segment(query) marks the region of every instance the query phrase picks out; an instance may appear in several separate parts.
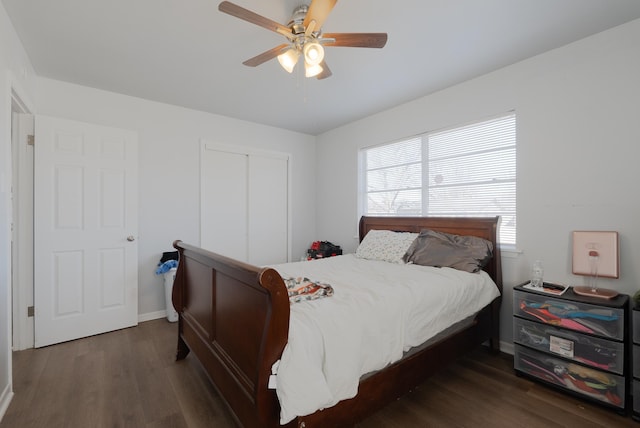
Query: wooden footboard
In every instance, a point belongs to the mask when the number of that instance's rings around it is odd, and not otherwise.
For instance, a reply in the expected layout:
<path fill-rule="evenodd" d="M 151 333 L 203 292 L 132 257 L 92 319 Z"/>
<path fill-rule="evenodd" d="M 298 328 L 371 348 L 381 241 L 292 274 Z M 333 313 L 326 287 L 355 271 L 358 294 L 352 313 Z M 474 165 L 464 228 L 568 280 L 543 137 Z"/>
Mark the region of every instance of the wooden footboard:
<path fill-rule="evenodd" d="M 278 427 L 280 409 L 275 391 L 267 388 L 272 365 L 280 358 L 288 339 L 289 317 L 289 301 L 283 280 L 275 270 L 259 268 L 177 241 L 173 245 L 181 254 L 172 295 L 173 303 L 180 316 L 177 359 L 185 358 L 192 351 L 204 367 L 214 385 L 231 409 L 240 424 L 245 427 Z M 434 342 L 424 349 L 362 380 L 356 397 L 339 403 L 335 406 L 294 420 L 286 426 L 307 427 L 335 427 L 352 425 L 422 382 L 429 376 L 482 342 L 489 341 L 494 350 L 498 350 L 500 297 L 479 312 L 471 324 L 453 334 Z M 485 269 L 491 276 L 502 293 L 500 253 L 497 243 L 498 218 L 385 218 L 363 217 L 360 226 L 360 239 L 371 229 L 382 229 L 419 232 L 423 227 L 457 234 L 478 236 L 490 240 L 494 246 L 494 258 Z"/>
<path fill-rule="evenodd" d="M 289 302 L 285 285 L 279 274 L 274 269 L 262 269 L 177 241 L 173 245 L 179 251 L 180 259 L 172 294 L 173 305 L 179 313 L 179 333 L 177 359 L 184 359 L 190 351 L 194 353 L 205 369 L 214 385 L 225 399 L 240 423 L 247 427 L 269 427 L 279 420 L 279 408 L 275 391 L 267 388 L 271 367 L 280 357 L 288 338 L 289 316 Z"/>

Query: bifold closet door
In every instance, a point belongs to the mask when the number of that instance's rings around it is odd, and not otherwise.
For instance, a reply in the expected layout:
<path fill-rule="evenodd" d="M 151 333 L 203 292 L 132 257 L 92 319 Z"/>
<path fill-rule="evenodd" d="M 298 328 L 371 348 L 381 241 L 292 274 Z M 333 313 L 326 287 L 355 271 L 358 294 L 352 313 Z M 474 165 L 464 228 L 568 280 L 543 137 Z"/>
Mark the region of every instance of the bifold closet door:
<path fill-rule="evenodd" d="M 202 153 L 201 182 L 201 246 L 206 249 L 238 260 L 247 261 L 247 197 L 246 193 L 247 185 L 247 157 L 243 154 L 211 149 L 205 147 Z"/>
<path fill-rule="evenodd" d="M 288 190 L 288 159 L 282 156 L 250 155 L 248 159 L 249 164 L 248 173 L 249 180 L 248 185 L 249 196 L 248 201 L 248 262 L 259 266 L 286 262 L 288 254 Z"/>
<path fill-rule="evenodd" d="M 203 142 L 201 153 L 201 246 L 211 251 L 256 265 L 262 265 L 287 262 L 288 257 L 289 236 L 288 195 L 288 156 L 283 154 L 255 152 Z"/>

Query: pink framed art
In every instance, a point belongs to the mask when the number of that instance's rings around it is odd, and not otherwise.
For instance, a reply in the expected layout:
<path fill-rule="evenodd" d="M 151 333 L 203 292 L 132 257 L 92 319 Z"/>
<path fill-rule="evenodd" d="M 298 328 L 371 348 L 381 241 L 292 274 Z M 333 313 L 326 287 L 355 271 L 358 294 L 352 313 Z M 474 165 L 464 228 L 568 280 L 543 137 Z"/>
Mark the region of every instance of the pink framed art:
<path fill-rule="evenodd" d="M 619 255 L 618 232 L 614 231 L 573 231 L 573 255 L 572 268 L 573 274 L 600 277 L 615 278 L 619 278 Z"/>

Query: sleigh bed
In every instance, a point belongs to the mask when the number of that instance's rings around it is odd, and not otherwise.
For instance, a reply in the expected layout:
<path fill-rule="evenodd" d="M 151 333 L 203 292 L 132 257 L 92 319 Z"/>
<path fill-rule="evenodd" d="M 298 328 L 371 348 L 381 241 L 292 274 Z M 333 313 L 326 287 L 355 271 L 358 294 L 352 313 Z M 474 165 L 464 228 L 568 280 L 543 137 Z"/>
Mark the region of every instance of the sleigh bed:
<path fill-rule="evenodd" d="M 240 425 L 247 427 L 281 427 L 281 407 L 273 385 L 274 363 L 280 362 L 289 338 L 291 304 L 285 283 L 280 273 L 273 268 L 263 268 L 243 263 L 176 240 L 173 245 L 181 254 L 172 295 L 173 303 L 179 314 L 179 328 L 177 360 L 184 359 L 191 351 L 200 362 Z M 403 395 L 451 362 L 485 342 L 496 352 L 499 348 L 499 311 L 502 289 L 501 259 L 497 239 L 498 218 L 376 217 L 361 217 L 359 230 L 360 242 L 372 230 L 417 233 L 425 229 L 463 236 L 480 237 L 493 245 L 493 256 L 483 268 L 499 291 L 494 299 L 472 315 L 449 327 L 424 343 L 409 350 L 400 360 L 360 378 L 355 397 L 342 400 L 331 406 L 304 416 L 297 416 L 284 427 L 327 427 L 350 426 L 370 415 L 387 403 Z"/>

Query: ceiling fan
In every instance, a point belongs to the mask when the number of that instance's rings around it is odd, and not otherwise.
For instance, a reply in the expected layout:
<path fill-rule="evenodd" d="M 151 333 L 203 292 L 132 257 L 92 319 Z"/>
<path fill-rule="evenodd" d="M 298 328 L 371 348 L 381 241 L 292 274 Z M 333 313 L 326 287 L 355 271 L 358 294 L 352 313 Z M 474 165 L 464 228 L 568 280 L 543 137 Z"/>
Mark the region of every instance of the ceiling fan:
<path fill-rule="evenodd" d="M 221 2 L 218 7 L 220 11 L 278 33 L 286 37 L 288 42 L 277 46 L 243 62 L 244 65 L 255 67 L 276 57 L 284 69 L 291 73 L 302 55 L 306 77 L 314 77 L 321 79 L 329 77 L 332 73 L 324 59 L 324 46 L 379 48 L 385 47 L 387 39 L 387 33 L 322 33 L 322 25 L 336 4 L 338 0 L 312 0 L 310 4 L 298 6 L 293 12 L 291 20 L 287 25 L 283 25 L 248 10 L 228 1 Z"/>

